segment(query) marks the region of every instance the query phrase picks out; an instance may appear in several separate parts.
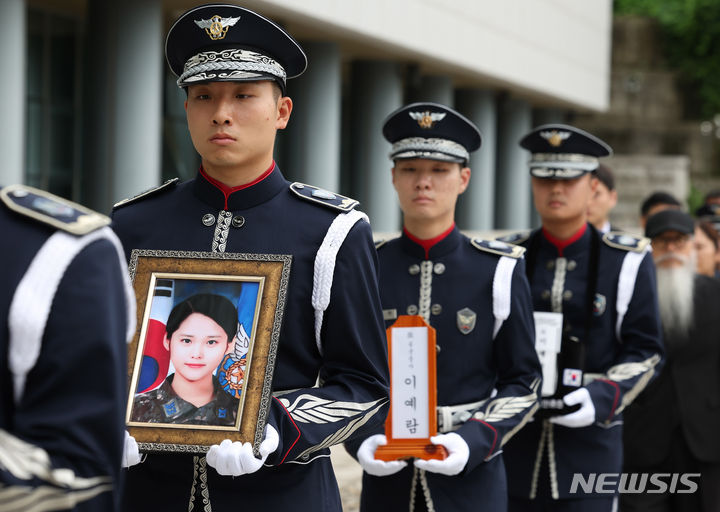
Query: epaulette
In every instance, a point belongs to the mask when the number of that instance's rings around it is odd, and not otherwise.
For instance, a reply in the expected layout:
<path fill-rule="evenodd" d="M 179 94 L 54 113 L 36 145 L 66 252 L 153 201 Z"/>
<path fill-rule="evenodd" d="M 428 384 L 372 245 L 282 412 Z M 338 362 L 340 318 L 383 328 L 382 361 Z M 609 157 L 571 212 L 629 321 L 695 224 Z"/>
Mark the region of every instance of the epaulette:
<path fill-rule="evenodd" d="M 317 187 L 297 182 L 290 184 L 290 189 L 294 194 L 303 199 L 344 212 L 350 211 L 358 205 L 359 201 Z"/>
<path fill-rule="evenodd" d="M 374 243 L 376 250 L 380 249 L 382 247 L 387 243 L 387 239 L 382 239 L 374 241 Z"/>
<path fill-rule="evenodd" d="M 520 232 L 508 234 L 500 237 L 495 238 L 498 241 L 517 245 L 526 241 L 530 237 L 531 231 L 523 231 L 525 232 Z"/>
<path fill-rule="evenodd" d="M 0 190 L 0 199 L 11 210 L 74 235 L 84 235 L 102 227 L 110 224 L 110 219 L 106 216 L 73 202 L 39 189 L 24 185 L 11 185 Z"/>
<path fill-rule="evenodd" d="M 524 247 L 507 243 L 497 240 L 488 240 L 477 238 L 471 239 L 471 244 L 479 250 L 503 256 L 506 256 L 514 258 L 519 258 L 523 256 L 526 250 Z"/>
<path fill-rule="evenodd" d="M 126 206 L 139 200 L 147 198 L 157 194 L 163 191 L 169 190 L 170 188 L 175 186 L 180 180 L 176 177 L 168 180 L 160 186 L 151 188 L 136 195 L 132 197 L 124 199 L 118 202 L 113 205 L 113 210 Z"/>
<path fill-rule="evenodd" d="M 603 240 L 608 246 L 628 251 L 638 252 L 639 253 L 644 251 L 650 242 L 650 238 L 638 237 L 622 232 L 612 232 L 612 231 L 603 235 Z"/>

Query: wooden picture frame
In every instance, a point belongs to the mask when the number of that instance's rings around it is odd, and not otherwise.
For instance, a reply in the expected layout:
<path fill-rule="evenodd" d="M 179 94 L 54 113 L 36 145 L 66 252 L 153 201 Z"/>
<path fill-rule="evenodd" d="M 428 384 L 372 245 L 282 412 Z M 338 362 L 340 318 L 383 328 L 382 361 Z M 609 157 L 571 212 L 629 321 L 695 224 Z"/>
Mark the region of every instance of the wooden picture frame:
<path fill-rule="evenodd" d="M 129 386 L 125 420 L 128 431 L 137 441 L 141 451 L 206 453 L 210 446 L 225 439 L 252 443 L 256 451 L 263 438 L 272 391 L 272 378 L 286 298 L 292 257 L 285 255 L 133 250 L 129 267 L 137 302 L 137 328 L 128 350 Z M 233 329 L 233 312 L 237 323 Z"/>

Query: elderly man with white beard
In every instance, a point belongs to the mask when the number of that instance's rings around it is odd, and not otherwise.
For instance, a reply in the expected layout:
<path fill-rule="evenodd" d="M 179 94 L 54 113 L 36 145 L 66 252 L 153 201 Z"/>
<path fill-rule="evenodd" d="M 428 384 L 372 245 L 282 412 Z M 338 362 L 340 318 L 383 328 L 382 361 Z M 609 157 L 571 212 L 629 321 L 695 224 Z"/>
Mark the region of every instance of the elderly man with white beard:
<path fill-rule="evenodd" d="M 624 472 L 646 474 L 662 480 L 667 484 L 665 492 L 645 492 L 621 495 L 622 512 L 687 511 L 698 512 L 719 510 L 720 504 L 720 372 L 720 281 L 696 273 L 696 256 L 693 242 L 694 222 L 688 214 L 678 210 L 664 210 L 648 218 L 645 234 L 652 240 L 653 258 L 656 264 L 659 307 L 664 334 L 666 353 L 665 365 L 660 374 L 640 395 L 626 411 L 624 430 Z M 687 475 L 684 480 L 697 483 L 697 492 L 690 492 L 693 486 L 677 485 L 683 474 Z"/>

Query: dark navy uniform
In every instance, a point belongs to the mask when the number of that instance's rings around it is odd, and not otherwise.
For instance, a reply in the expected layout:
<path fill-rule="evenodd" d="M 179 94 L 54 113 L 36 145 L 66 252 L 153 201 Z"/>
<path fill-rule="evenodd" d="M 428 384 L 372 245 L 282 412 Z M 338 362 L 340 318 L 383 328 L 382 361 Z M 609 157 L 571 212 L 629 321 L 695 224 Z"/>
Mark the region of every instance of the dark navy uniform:
<path fill-rule="evenodd" d="M 267 420 L 279 432 L 280 444 L 260 471 L 237 478 L 223 477 L 205 466 L 205 457 L 182 454 L 149 454 L 143 464 L 129 468 L 126 502 L 127 511 L 187 509 L 189 503 L 201 510 L 235 510 L 239 501 L 246 507 L 263 507 L 274 510 L 303 503 L 308 510 L 340 510 L 340 499 L 329 457 L 329 447 L 359 432 L 382 425 L 386 415 L 389 381 L 385 338 L 377 286 L 377 260 L 369 225 L 355 209 L 356 201 L 302 184 L 289 185 L 277 167 L 260 182 L 226 196 L 200 173 L 195 179 L 179 185 L 176 181 L 113 210 L 113 226 L 126 248 L 128 259 L 133 249 L 201 251 L 292 255 L 291 274 L 272 387 L 276 393 Z M 332 237 L 337 259 L 330 258 L 333 249 L 323 243 L 332 223 L 348 230 L 346 239 Z M 143 489 L 163 489 L 163 492 L 139 492 Z"/>
<path fill-rule="evenodd" d="M 0 230 L 6 245 L 0 253 L 0 457 L 0 509 L 7 512 L 34 510 L 64 510 L 105 512 L 118 510 L 126 384 L 126 341 L 134 332 L 134 300 L 121 247 L 117 238 L 107 225 L 110 219 L 37 189 L 15 185 L 0 190 Z"/>
<path fill-rule="evenodd" d="M 540 376 L 539 364 L 533 345 L 534 328 L 532 323 L 531 306 L 521 250 L 511 250 L 509 245 L 469 239 L 456 228 L 425 255 L 425 249 L 404 235 L 379 247 L 381 297 L 388 328 L 399 314 L 421 314 L 437 331 L 437 382 L 438 428 L 440 432 L 457 432 L 470 447 L 470 457 L 464 472 L 457 476 L 446 476 L 423 471 L 410 465 L 395 475 L 380 477 L 363 474 L 362 510 L 406 510 L 415 497 L 414 489 L 420 485 L 428 510 L 457 511 L 479 509 L 504 510 L 507 492 L 502 452 L 504 443 L 529 419 L 536 407 Z"/>
<path fill-rule="evenodd" d="M 611 510 L 613 495 L 586 493 L 576 485 L 577 494 L 571 492 L 574 475 L 581 475 L 585 482 L 593 473 L 620 473 L 622 465 L 622 412 L 653 377 L 663 354 L 657 302 L 654 265 L 650 253 L 648 240 L 619 233 L 600 234 L 589 224 L 584 224 L 572 239 L 559 242 L 542 229 L 523 235 L 504 237 L 500 240 L 518 243 L 527 248 L 527 269 L 535 312 L 563 313 L 563 342 L 557 370 L 558 389 L 565 388 L 562 394 L 585 387 L 594 406 L 595 418 L 588 426 L 572 428 L 537 417 L 515 436 L 505 449 L 511 510 L 543 510 L 542 505 L 564 499 L 563 506 L 570 506 L 572 499 L 579 505 L 569 510 Z M 561 125 L 536 128 L 523 142 L 523 146 L 534 152 L 530 171 L 536 178 L 575 179 L 597 166 L 597 157 L 607 153 L 606 145 L 579 130 Z M 551 399 L 541 402 L 540 416 L 546 418 L 557 412 Z"/>
<path fill-rule="evenodd" d="M 406 230 L 401 237 L 378 246 L 380 289 L 386 328 L 391 326 L 399 315 L 420 315 L 436 330 L 437 350 L 436 364 L 438 432 L 458 434 L 469 449 L 467 463 L 452 476 L 422 469 L 412 464 L 393 474 L 378 477 L 364 471 L 361 504 L 362 511 L 425 510 L 433 511 L 505 510 L 507 498 L 502 449 L 507 440 L 528 421 L 536 408 L 540 381 L 540 366 L 534 348 L 534 330 L 531 299 L 524 270 L 523 249 L 508 244 L 465 237 L 453 224 L 431 244 L 418 240 Z M 469 154 L 480 146 L 480 133 L 472 123 L 454 110 L 431 102 L 406 105 L 389 116 L 382 131 L 392 145 L 392 160 L 415 159 L 457 163 L 465 167 Z M 345 443 L 351 453 L 356 454 L 363 439 Z"/>
<path fill-rule="evenodd" d="M 229 190 L 202 173 L 187 183 L 170 182 L 160 189 L 120 205 L 113 212 L 114 227 L 129 253 L 134 249 L 291 255 L 292 259 L 283 319 L 273 376 L 273 396 L 266 421 L 279 433 L 279 445 L 258 471 L 231 478 L 206 467 L 206 457 L 183 454 L 149 454 L 145 462 L 129 469 L 125 508 L 129 512 L 172 510 L 234 511 L 242 509 L 283 510 L 299 506 L 312 511 L 340 511 L 340 498 L 329 456 L 329 447 L 382 424 L 387 413 L 389 377 L 386 347 L 377 282 L 377 260 L 367 216 L 354 209 L 358 201 L 307 185 L 288 183 L 274 164 L 263 175 L 258 168 L 255 180 L 238 190 Z M 270 20 L 230 3 L 199 6 L 184 13 L 169 31 L 166 44 L 166 58 L 181 88 L 211 82 L 274 81 L 284 93 L 286 79 L 303 73 L 307 58 L 293 38 Z M 234 168 L 242 172 L 250 163 L 240 155 Z M 207 121 L 230 126 L 230 119 Z M 268 146 L 272 150 L 272 140 L 262 139 Z"/>

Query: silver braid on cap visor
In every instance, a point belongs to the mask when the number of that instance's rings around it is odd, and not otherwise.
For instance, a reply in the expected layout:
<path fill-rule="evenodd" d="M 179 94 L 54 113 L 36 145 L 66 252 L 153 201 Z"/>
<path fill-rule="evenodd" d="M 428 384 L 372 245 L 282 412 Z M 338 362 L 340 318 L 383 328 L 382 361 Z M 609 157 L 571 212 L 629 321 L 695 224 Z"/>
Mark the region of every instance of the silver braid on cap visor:
<path fill-rule="evenodd" d="M 252 78 L 254 73 L 270 75 L 279 79 L 285 84 L 286 80 L 286 73 L 283 67 L 274 59 L 256 52 L 240 49 L 226 49 L 228 50 L 202 52 L 192 57 L 185 63 L 183 72 L 177 81 L 178 87 L 183 87 L 191 83 L 221 79 L 226 80 Z"/>
<path fill-rule="evenodd" d="M 414 137 L 399 140 L 392 144 L 390 155 L 391 160 L 398 158 L 426 158 L 434 154 L 440 154 L 448 156 L 448 161 L 460 161 L 467 162 L 469 159 L 469 154 L 465 147 L 458 143 L 447 139 Z"/>

